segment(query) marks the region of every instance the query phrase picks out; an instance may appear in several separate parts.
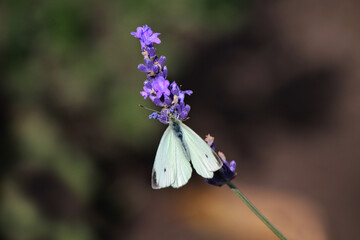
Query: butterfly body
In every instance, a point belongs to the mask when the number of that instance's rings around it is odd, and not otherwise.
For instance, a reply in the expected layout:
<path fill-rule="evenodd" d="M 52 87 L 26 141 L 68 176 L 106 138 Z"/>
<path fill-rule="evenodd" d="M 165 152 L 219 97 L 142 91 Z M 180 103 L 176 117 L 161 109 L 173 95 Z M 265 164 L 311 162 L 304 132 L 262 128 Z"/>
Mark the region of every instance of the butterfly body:
<path fill-rule="evenodd" d="M 172 119 L 170 122 L 161 139 L 156 155 L 152 173 L 152 188 L 157 189 L 171 186 L 175 188 L 178 188 L 186 184 L 190 178 L 192 173 L 192 165 L 198 174 L 205 178 L 213 178 L 213 172 L 218 170 L 222 167 L 222 162 L 209 146 L 205 142 L 205 141 L 192 130 L 178 119 Z"/>

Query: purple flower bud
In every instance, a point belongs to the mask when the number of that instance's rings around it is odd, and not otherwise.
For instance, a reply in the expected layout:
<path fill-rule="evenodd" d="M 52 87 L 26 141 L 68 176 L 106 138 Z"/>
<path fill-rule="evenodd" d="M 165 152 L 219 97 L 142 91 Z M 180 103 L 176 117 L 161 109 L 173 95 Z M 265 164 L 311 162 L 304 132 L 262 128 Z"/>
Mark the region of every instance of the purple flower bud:
<path fill-rule="evenodd" d="M 148 48 L 146 48 L 149 54 L 149 55 L 151 58 L 156 57 L 156 55 L 155 48 L 152 46 Z"/>
<path fill-rule="evenodd" d="M 163 76 L 166 80 L 167 76 L 167 68 L 165 65 L 163 68 L 162 74 L 163 72 Z"/>
<path fill-rule="evenodd" d="M 236 163 L 233 159 L 230 163 L 229 167 L 232 172 L 235 172 L 236 167 Z"/>
<path fill-rule="evenodd" d="M 141 64 L 139 64 L 138 67 L 139 70 L 145 73 L 148 73 L 148 69 L 145 65 Z"/>
<path fill-rule="evenodd" d="M 151 71 L 151 70 L 153 66 L 154 65 L 152 60 L 149 58 L 144 58 L 145 65 L 148 70 Z"/>
<path fill-rule="evenodd" d="M 160 68 L 158 65 L 154 64 L 152 68 L 152 72 L 157 73 L 159 72 Z"/>
<path fill-rule="evenodd" d="M 163 66 L 166 60 L 166 57 L 163 56 L 162 55 L 158 61 L 157 61 L 159 65 L 160 63 L 161 68 Z"/>

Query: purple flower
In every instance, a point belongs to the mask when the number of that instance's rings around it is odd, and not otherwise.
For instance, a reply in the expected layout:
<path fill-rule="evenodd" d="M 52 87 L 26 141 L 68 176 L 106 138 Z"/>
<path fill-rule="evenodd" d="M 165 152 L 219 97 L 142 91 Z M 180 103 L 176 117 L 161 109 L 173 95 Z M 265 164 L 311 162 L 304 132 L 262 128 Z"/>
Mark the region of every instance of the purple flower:
<path fill-rule="evenodd" d="M 149 46 L 153 44 L 152 43 L 160 44 L 161 42 L 161 41 L 158 37 L 159 34 L 160 36 L 160 33 L 153 33 L 153 32 L 149 26 L 145 25 L 142 27 L 138 27 L 136 32 L 131 32 L 131 36 L 132 35 L 135 37 L 140 39 L 140 41 L 142 48 L 145 48 L 145 46 Z"/>
<path fill-rule="evenodd" d="M 149 115 L 149 119 L 158 119 L 161 115 L 157 112 L 153 112 L 153 113 Z"/>
<path fill-rule="evenodd" d="M 145 99 L 150 96 L 151 96 L 151 95 L 154 91 L 152 87 L 151 82 L 146 80 L 144 83 L 144 85 L 143 90 L 145 90 L 140 92 L 140 93 L 144 98 Z"/>
<path fill-rule="evenodd" d="M 164 102 L 161 101 L 160 98 L 163 93 L 158 93 L 165 91 L 161 88 L 165 88 L 165 90 L 166 94 L 170 95 L 170 90 L 166 91 L 166 85 L 170 84 L 165 82 L 165 84 L 161 79 L 159 84 L 159 82 L 158 82 L 146 80 L 144 83 L 143 91 L 140 92 L 140 93 L 144 98 L 145 100 L 148 96 L 156 105 L 161 106 L 165 105 L 164 104 Z M 169 101 L 171 104 L 171 100 L 168 96 L 164 95 L 165 96 L 165 104 L 168 105 Z"/>
<path fill-rule="evenodd" d="M 187 117 L 190 110 L 190 106 L 188 105 L 186 105 L 182 102 L 175 104 L 175 108 L 177 112 L 178 116 L 178 118 L 182 120 L 186 118 Z"/>
<path fill-rule="evenodd" d="M 159 66 L 155 64 L 154 64 L 152 60 L 148 58 L 146 58 L 144 59 L 145 65 L 143 64 L 139 64 L 138 67 L 139 70 L 145 73 L 151 73 L 151 72 L 155 74 L 158 73 L 159 69 Z"/>
<path fill-rule="evenodd" d="M 158 75 L 164 78 L 166 78 L 167 72 L 166 66 L 165 68 L 166 72 L 164 73 L 161 72 L 166 59 L 164 56 L 161 56 L 158 60 L 157 57 L 156 57 L 154 61 L 151 59 L 147 57 L 144 58 L 145 65 L 143 64 L 139 64 L 138 67 L 139 70 L 145 73 L 147 73 L 147 75 L 149 79 L 150 80 L 154 78 Z"/>
<path fill-rule="evenodd" d="M 184 102 L 185 94 L 190 95 L 193 93 L 191 90 L 181 91 L 179 87 L 176 83 L 177 82 L 173 82 L 171 85 L 171 92 L 174 96 L 178 96 L 178 100 L 179 98 L 180 102 Z"/>
<path fill-rule="evenodd" d="M 154 90 L 156 91 L 156 95 L 158 99 L 159 98 L 164 94 L 164 96 L 169 96 L 170 94 L 170 90 L 168 89 L 169 85 L 170 84 L 168 80 L 166 80 L 162 77 L 160 76 L 154 81 L 152 85 Z"/>
<path fill-rule="evenodd" d="M 170 110 L 166 108 L 164 108 L 161 112 L 161 114 L 158 119 L 159 119 L 159 121 L 165 124 L 167 124 L 171 121 L 169 121 L 169 116 Z"/>

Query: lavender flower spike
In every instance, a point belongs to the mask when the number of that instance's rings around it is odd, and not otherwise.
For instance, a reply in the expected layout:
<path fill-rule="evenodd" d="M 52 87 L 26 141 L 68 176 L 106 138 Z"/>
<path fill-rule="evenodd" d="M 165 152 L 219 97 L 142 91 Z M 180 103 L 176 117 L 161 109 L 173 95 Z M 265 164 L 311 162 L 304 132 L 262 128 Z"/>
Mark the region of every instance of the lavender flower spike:
<path fill-rule="evenodd" d="M 138 27 L 136 32 L 130 34 L 139 39 L 142 47 L 142 54 L 144 57 L 144 64 L 137 65 L 139 70 L 147 74 L 148 79 L 144 83 L 143 89 L 140 93 L 145 99 L 149 98 L 155 105 L 162 107 L 162 110 L 158 113 L 153 113 L 148 117 L 152 119 L 156 119 L 165 124 L 170 123 L 169 119 L 177 119 L 182 120 L 186 119 L 190 110 L 190 106 L 184 103 L 185 95 L 190 95 L 194 92 L 190 90 L 182 91 L 175 81 L 170 85 L 170 81 L 166 79 L 168 72 L 167 67 L 164 65 L 167 58 L 163 56 L 159 57 L 155 53 L 154 43 L 158 44 L 162 43 L 158 37 L 159 33 L 154 33 L 149 26 L 145 25 L 141 27 Z"/>

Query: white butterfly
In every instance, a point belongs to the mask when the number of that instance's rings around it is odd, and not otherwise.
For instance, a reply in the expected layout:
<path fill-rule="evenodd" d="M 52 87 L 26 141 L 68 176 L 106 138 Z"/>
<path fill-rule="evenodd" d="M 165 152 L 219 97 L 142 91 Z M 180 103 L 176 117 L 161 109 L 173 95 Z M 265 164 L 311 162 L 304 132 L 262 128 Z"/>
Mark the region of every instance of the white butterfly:
<path fill-rule="evenodd" d="M 156 155 L 152 173 L 152 189 L 158 189 L 170 186 L 178 188 L 186 184 L 190 178 L 192 173 L 192 165 L 198 174 L 205 178 L 213 178 L 213 172 L 219 170 L 222 166 L 223 163 L 213 151 L 200 136 L 199 136 L 191 129 L 179 120 L 173 118 L 170 122 L 168 127 L 162 136 Z"/>

